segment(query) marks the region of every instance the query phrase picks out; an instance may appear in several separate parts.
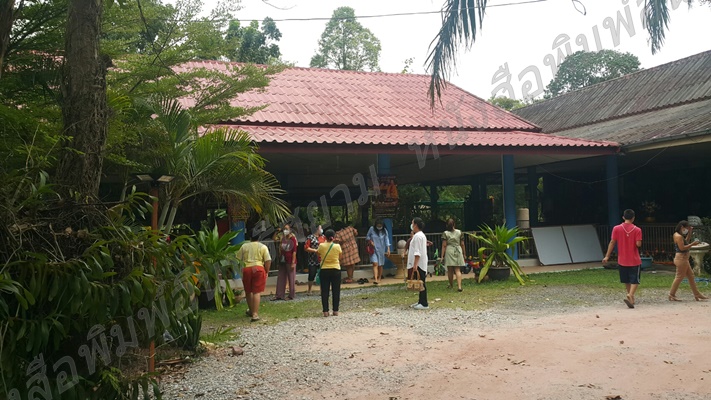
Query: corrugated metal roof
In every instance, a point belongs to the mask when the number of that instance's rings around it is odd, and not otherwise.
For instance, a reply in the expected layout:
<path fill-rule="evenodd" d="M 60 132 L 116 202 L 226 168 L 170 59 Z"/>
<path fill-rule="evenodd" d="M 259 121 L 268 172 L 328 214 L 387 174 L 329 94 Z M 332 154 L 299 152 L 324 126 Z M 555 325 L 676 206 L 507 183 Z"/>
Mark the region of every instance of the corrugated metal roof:
<path fill-rule="evenodd" d="M 388 145 L 422 145 L 480 147 L 523 147 L 554 148 L 566 147 L 589 148 L 608 148 L 613 149 L 619 146 L 617 143 L 605 141 L 594 141 L 521 131 L 508 131 L 504 132 L 490 131 L 436 131 L 416 129 L 391 129 L 332 127 L 303 127 L 248 125 L 230 125 L 223 126 L 248 132 L 254 140 L 260 143 L 314 144 Z"/>
<path fill-rule="evenodd" d="M 489 104 L 484 100 L 450 84 L 442 96 L 442 103 L 432 113 L 427 95 L 429 76 L 410 74 L 378 73 L 307 68 L 288 68 L 274 76 L 266 90 L 255 90 L 242 94 L 232 102 L 234 106 L 247 107 L 267 105 L 267 107 L 237 122 L 246 122 L 271 124 L 388 127 L 413 128 L 439 128 L 485 130 L 509 130 L 540 131 L 538 127 L 511 113 Z M 226 71 L 232 66 L 237 64 L 215 61 L 193 61 L 177 67 L 175 71 L 186 71 L 201 68 Z M 180 101 L 186 106 L 193 105 L 194 99 L 185 98 Z"/>
<path fill-rule="evenodd" d="M 595 124 L 563 130 L 555 133 L 556 135 L 591 140 L 615 140 L 624 145 L 636 143 L 640 143 L 686 135 L 711 129 L 711 99 L 662 109 L 601 122 Z"/>
<path fill-rule="evenodd" d="M 662 109 L 711 98 L 711 50 L 699 54 L 594 85 L 513 111 L 518 115 L 538 125 L 547 133 L 562 133 L 576 127 L 580 127 L 655 110 Z M 604 139 L 626 142 L 610 132 Z M 631 136 L 644 136 L 642 132 Z"/>

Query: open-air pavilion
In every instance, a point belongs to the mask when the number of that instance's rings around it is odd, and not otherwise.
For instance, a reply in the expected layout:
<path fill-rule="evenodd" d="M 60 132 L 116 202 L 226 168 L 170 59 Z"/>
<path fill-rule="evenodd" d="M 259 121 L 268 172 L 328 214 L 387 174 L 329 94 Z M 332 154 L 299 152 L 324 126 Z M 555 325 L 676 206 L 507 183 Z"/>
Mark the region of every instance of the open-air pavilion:
<path fill-rule="evenodd" d="M 572 138 L 619 142 L 621 147 L 617 155 L 566 161 L 537 167 L 546 182 L 546 190 L 553 193 L 548 206 L 561 212 L 548 215 L 548 223 L 599 223 L 601 241 L 609 240 L 609 228 L 620 221 L 619 209 L 631 208 L 636 210 L 644 233 L 643 250 L 660 261 L 673 255 L 671 236 L 675 223 L 690 216 L 711 217 L 711 157 L 711 50 L 594 85 L 516 110 L 516 114 L 540 126 L 545 133 Z M 612 201 L 619 201 L 619 206 L 600 207 L 598 191 L 610 190 Z M 645 210 L 643 203 L 655 205 Z M 608 210 L 608 224 L 603 224 Z"/>
<path fill-rule="evenodd" d="M 507 111 L 500 109 L 453 85 L 449 85 L 433 110 L 427 96 L 429 77 L 423 75 L 376 73 L 300 68 L 288 68 L 273 77 L 268 89 L 244 93 L 232 103 L 243 107 L 267 105 L 244 120 L 216 121 L 216 124 L 247 131 L 260 147 L 260 152 L 268 161 L 267 169 L 276 176 L 287 193 L 286 198 L 292 207 L 324 209 L 330 205 L 357 204 L 365 208 L 372 193 L 372 181 L 380 176 L 395 177 L 398 185 L 413 183 L 428 185 L 471 185 L 481 204 L 485 203 L 487 178 L 494 176 L 503 185 L 505 221 L 508 226 L 516 226 L 516 206 L 514 202 L 515 171 L 527 182 L 530 190 L 535 191 L 538 180 L 536 165 L 616 154 L 620 148 L 614 141 L 599 141 L 542 134 L 539 127 Z M 186 63 L 183 68 L 227 69 L 228 63 L 211 61 Z M 537 196 L 530 195 L 530 214 L 537 215 Z M 244 221 L 233 221 L 235 229 L 242 229 Z M 393 233 L 392 221 L 386 219 L 386 225 Z M 405 227 L 395 226 L 395 232 L 404 232 Z M 480 221 L 468 221 L 468 226 L 476 226 Z"/>

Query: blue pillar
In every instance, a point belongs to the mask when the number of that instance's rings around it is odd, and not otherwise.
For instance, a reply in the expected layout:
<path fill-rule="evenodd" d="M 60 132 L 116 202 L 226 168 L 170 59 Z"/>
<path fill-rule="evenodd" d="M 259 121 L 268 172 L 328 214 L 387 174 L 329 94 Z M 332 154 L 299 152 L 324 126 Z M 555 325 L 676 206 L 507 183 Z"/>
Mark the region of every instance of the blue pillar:
<path fill-rule="evenodd" d="M 245 241 L 245 221 L 231 221 L 231 230 L 235 232 L 238 232 L 237 236 L 236 236 L 232 239 L 231 244 L 237 244 L 241 243 Z"/>
<path fill-rule="evenodd" d="M 617 155 L 608 155 L 606 161 L 607 194 L 608 210 L 608 223 L 611 227 L 616 225 L 620 222 L 621 218 L 619 199 L 619 187 L 618 160 Z"/>
<path fill-rule="evenodd" d="M 531 167 L 528 167 L 527 173 L 528 183 L 528 192 L 529 222 L 531 228 L 537 226 L 538 220 L 538 185 L 539 181 L 536 168 L 535 166 Z"/>
<path fill-rule="evenodd" d="M 378 154 L 377 159 L 377 169 L 378 175 L 387 175 L 391 174 L 390 163 L 390 154 Z M 391 252 L 397 251 L 397 247 L 395 243 L 393 243 L 393 222 L 392 218 L 384 218 L 383 221 L 388 233 L 390 244 L 391 242 Z M 391 268 L 389 260 L 386 260 L 386 267 Z"/>
<path fill-rule="evenodd" d="M 516 227 L 515 189 L 514 166 L 514 159 L 513 155 L 502 155 L 502 185 L 504 209 L 505 223 L 506 227 L 510 229 Z M 512 256 L 514 259 L 518 259 L 518 251 L 514 247 Z"/>

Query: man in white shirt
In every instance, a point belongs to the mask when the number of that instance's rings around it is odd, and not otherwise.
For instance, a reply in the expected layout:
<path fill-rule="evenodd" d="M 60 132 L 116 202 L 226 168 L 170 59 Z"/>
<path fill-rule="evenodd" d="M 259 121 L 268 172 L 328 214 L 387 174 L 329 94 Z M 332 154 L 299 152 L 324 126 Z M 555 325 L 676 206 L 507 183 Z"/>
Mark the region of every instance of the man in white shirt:
<path fill-rule="evenodd" d="M 428 309 L 427 292 L 425 284 L 427 273 L 428 258 L 427 253 L 427 240 L 425 235 L 422 231 L 424 227 L 424 223 L 422 219 L 418 217 L 412 220 L 411 229 L 414 233 L 409 246 L 407 267 L 408 271 L 408 279 L 412 279 L 416 272 L 419 271 L 419 279 L 423 282 L 424 290 L 419 292 L 419 301 L 410 307 L 420 310 Z"/>

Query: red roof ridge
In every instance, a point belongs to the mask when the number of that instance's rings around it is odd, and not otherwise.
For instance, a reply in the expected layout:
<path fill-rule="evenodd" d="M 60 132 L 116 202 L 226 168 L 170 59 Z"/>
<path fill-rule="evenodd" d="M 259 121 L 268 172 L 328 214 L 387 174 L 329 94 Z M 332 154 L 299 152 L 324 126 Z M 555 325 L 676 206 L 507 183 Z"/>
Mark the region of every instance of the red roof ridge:
<path fill-rule="evenodd" d="M 374 124 L 360 124 L 334 123 L 330 124 L 299 122 L 292 122 L 288 123 L 282 122 L 258 121 L 227 120 L 218 122 L 215 124 L 224 125 L 266 126 L 281 127 L 312 128 L 337 128 L 360 129 L 386 129 L 396 130 L 400 129 L 415 130 L 452 131 L 466 131 L 489 132 L 511 131 L 511 128 L 491 126 L 487 127 L 454 127 L 438 126 L 416 125 L 396 125 Z M 535 133 L 539 133 L 539 128 L 536 127 L 532 128 L 515 128 L 516 131 Z"/>
<path fill-rule="evenodd" d="M 424 77 L 428 78 L 431 76 L 427 74 L 409 73 L 395 72 L 373 71 L 344 70 L 328 68 L 310 67 L 295 66 L 285 65 L 285 69 L 312 71 L 323 71 L 332 73 L 365 74 L 369 75 L 374 74 L 393 76 L 403 76 Z M 214 63 L 228 65 L 238 65 L 238 66 L 251 64 L 249 63 L 219 60 L 190 60 L 183 64 L 192 63 L 200 64 L 201 63 L 210 64 Z M 264 67 L 270 66 L 263 64 L 253 64 L 257 66 Z"/>

